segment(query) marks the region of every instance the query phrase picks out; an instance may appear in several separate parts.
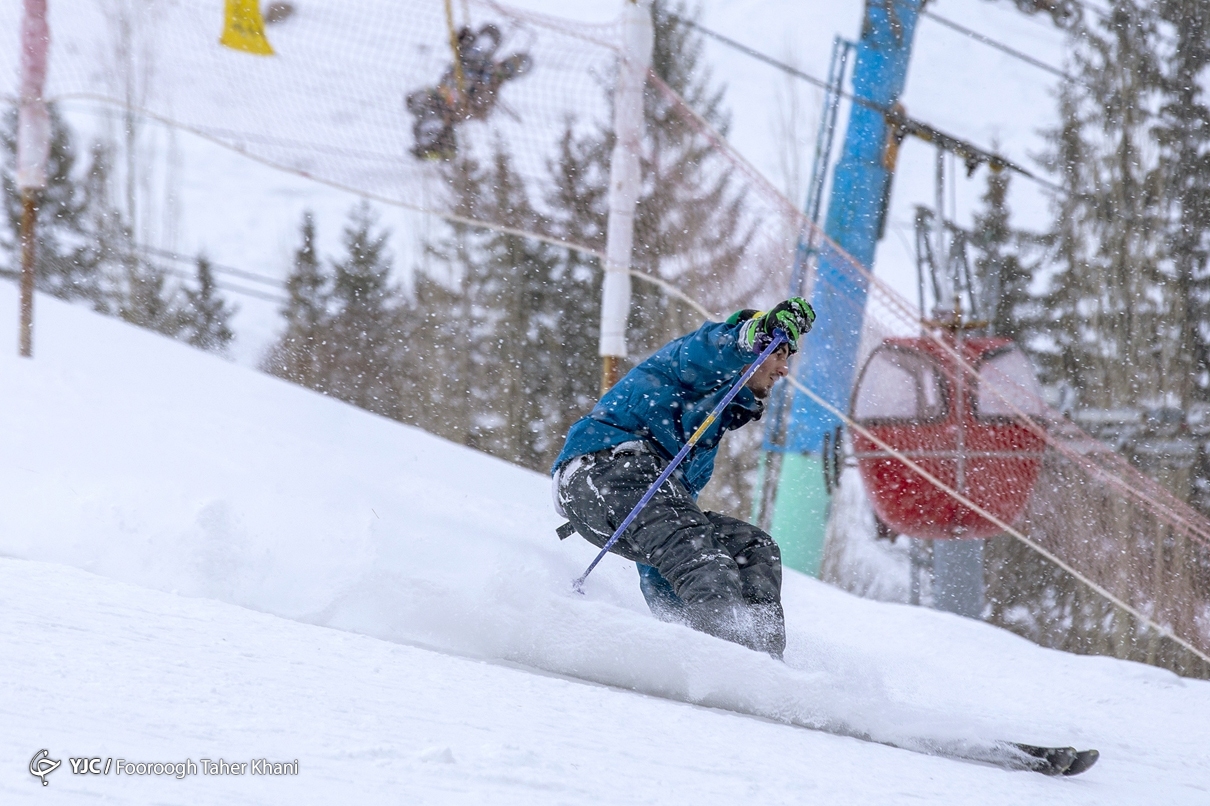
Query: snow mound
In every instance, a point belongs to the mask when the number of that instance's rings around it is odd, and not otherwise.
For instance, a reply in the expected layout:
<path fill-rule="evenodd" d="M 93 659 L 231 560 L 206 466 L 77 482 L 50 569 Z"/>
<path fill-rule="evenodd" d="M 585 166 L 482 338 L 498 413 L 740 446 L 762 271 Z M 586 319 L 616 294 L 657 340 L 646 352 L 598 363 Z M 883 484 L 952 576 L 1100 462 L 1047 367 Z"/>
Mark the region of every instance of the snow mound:
<path fill-rule="evenodd" d="M 787 668 L 762 655 L 651 618 L 638 592 L 634 566 L 611 558 L 592 575 L 587 600 L 572 593 L 569 584 L 596 552 L 584 540 L 557 540 L 547 478 L 129 326 L 40 297 L 37 356 L 29 362 L 10 353 L 0 358 L 0 371 L 7 380 L 0 402 L 4 420 L 26 426 L 5 431 L 0 480 L 12 504 L 0 512 L 0 553 L 65 564 L 120 580 L 184 595 L 212 598 L 306 622 L 475 657 L 507 660 L 605 684 L 802 724 L 828 723 L 840 706 L 825 674 Z M 869 675 L 846 675 L 850 687 L 859 679 L 860 699 L 868 701 L 877 685 Z M 13 304 L 11 286 L 2 287 L 0 306 Z M 791 661 L 803 645 L 792 638 Z"/>

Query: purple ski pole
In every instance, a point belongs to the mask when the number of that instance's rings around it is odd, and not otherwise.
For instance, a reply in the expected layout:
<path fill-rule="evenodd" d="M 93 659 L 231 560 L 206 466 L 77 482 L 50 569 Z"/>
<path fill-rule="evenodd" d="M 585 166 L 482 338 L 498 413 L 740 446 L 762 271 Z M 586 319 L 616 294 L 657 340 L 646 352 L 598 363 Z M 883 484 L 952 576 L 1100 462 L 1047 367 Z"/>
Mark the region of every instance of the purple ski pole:
<path fill-rule="evenodd" d="M 668 479 L 706 431 L 717 419 L 751 377 L 770 355 L 783 343 L 787 341 L 786 333 L 780 329 L 775 329 L 772 341 L 745 371 L 736 383 L 710 413 L 672 460 L 667 467 L 651 485 L 640 500 L 619 526 L 582 575 L 571 583 L 574 591 L 583 595 L 583 585 L 589 575 L 605 555 L 620 538 L 662 485 Z"/>

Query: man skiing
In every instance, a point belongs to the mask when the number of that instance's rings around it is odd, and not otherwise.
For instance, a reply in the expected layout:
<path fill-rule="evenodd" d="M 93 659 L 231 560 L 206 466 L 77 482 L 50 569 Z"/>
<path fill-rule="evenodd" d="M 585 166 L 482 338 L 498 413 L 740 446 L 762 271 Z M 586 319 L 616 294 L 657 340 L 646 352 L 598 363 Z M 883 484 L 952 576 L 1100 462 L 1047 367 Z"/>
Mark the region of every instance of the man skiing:
<path fill-rule="evenodd" d="M 602 397 L 591 413 L 574 424 L 552 469 L 556 510 L 588 541 L 602 548 L 661 472 L 756 357 L 770 344 L 778 328 L 789 338 L 763 363 L 613 547 L 611 551 L 638 564 L 641 589 L 653 613 L 662 620 L 683 622 L 693 628 L 780 658 L 786 642 L 781 599 L 781 562 L 779 548 L 769 535 L 745 522 L 699 508 L 695 499 L 712 475 L 715 456 L 723 434 L 760 418 L 774 382 L 788 373 L 788 361 L 800 337 L 810 330 L 816 316 L 807 301 L 795 296 L 764 312 L 744 310 L 722 323 L 706 323 L 696 331 L 672 341 L 636 367 Z"/>

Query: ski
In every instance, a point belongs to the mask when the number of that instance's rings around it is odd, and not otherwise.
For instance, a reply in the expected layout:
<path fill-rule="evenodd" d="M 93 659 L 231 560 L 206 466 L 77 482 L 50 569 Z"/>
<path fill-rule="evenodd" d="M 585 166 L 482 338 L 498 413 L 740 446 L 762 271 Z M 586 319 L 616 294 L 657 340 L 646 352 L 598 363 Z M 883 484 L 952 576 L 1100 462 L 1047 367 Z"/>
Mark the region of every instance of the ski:
<path fill-rule="evenodd" d="M 1072 747 L 1047 747 L 1007 741 L 984 742 L 927 738 L 891 741 L 881 740 L 861 731 L 856 731 L 835 725 L 808 725 L 800 723 L 790 723 L 799 726 L 921 754 L 964 762 L 984 764 L 1011 771 L 1031 771 L 1050 776 L 1072 776 L 1081 774 L 1095 765 L 1099 758 L 1099 751 L 1094 749 L 1078 750 Z"/>
<path fill-rule="evenodd" d="M 926 740 L 916 747 L 914 743 L 894 746 L 958 760 L 988 764 L 1009 770 L 1027 770 L 1050 776 L 1072 776 L 1080 774 L 1091 768 L 1099 758 L 1099 752 L 1094 749 L 1080 751 L 1072 747 L 1047 747 L 1014 742 L 996 742 L 986 745 L 930 741 Z"/>
<path fill-rule="evenodd" d="M 925 740 L 918 745 L 913 742 L 894 746 L 956 760 L 987 764 L 1009 770 L 1031 771 L 1050 776 L 1072 776 L 1080 774 L 1091 768 L 1099 759 L 1099 752 L 1093 749 L 1080 751 L 1072 747 L 1046 747 L 1013 742 L 996 742 L 986 745 Z"/>
<path fill-rule="evenodd" d="M 898 743 L 881 742 L 901 749 L 958 761 L 972 761 L 976 764 L 988 764 L 1007 770 L 1024 770 L 1041 773 L 1045 776 L 1077 776 L 1095 765 L 1101 754 L 1095 750 L 1078 750 L 1072 747 L 1040 747 L 1036 744 L 1023 744 L 1019 742 L 993 742 L 989 744 L 938 741 L 938 739 L 922 739 L 922 741 Z"/>
<path fill-rule="evenodd" d="M 1079 751 L 1072 747 L 1054 748 L 1014 743 L 1014 747 L 1036 760 L 1037 766 L 1031 767 L 1036 771 L 1048 775 L 1074 776 L 1084 772 L 1091 768 L 1099 758 L 1099 752 L 1094 749 Z"/>

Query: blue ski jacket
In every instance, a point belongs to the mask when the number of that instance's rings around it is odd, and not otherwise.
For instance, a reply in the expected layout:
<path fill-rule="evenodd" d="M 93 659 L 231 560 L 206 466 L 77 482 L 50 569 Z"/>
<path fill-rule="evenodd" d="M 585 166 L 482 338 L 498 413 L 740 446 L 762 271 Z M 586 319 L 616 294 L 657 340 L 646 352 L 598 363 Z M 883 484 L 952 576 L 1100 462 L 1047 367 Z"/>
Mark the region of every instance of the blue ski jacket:
<path fill-rule="evenodd" d="M 646 441 L 670 461 L 742 374 L 743 369 L 758 356 L 738 343 L 739 324 L 707 323 L 694 332 L 670 342 L 632 370 L 602 397 L 590 413 L 570 427 L 564 447 L 552 467 L 552 475 L 573 458 L 639 439 Z M 763 404 L 748 387 L 741 390 L 714 424 L 706 431 L 678 469 L 678 474 L 690 493 L 696 496 L 711 478 L 719 442 L 726 431 L 737 429 L 762 415 Z"/>

